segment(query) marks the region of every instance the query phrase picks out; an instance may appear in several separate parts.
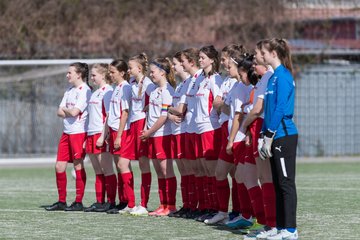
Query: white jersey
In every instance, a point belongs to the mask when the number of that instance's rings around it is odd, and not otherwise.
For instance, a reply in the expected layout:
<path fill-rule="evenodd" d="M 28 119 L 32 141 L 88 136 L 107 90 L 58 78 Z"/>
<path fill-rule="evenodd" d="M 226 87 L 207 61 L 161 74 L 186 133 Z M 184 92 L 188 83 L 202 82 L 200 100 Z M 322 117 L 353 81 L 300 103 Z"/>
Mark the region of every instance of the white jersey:
<path fill-rule="evenodd" d="M 250 90 L 251 92 L 251 87 L 245 85 L 241 82 L 238 82 L 231 90 L 225 103 L 226 104 L 230 106 L 230 114 L 228 124 L 228 126 L 229 136 L 230 134 L 233 122 L 235 115 L 235 113 L 241 113 L 243 112 L 242 107 L 244 103 L 246 103 L 249 98 Z M 238 142 L 243 141 L 245 137 L 245 133 L 241 131 L 241 129 L 240 128 L 234 139 L 234 142 Z"/>
<path fill-rule="evenodd" d="M 259 98 L 264 100 L 264 96 L 266 91 L 268 81 L 272 75 L 273 74 L 273 70 L 270 66 L 270 68 L 261 78 L 258 82 L 253 89 L 254 93 L 253 91 L 252 101 L 250 101 L 248 105 L 244 108 L 244 112 L 247 113 L 249 113 L 253 108 L 256 104 Z M 263 113 L 258 117 L 264 118 L 264 114 Z"/>
<path fill-rule="evenodd" d="M 128 109 L 130 114 L 131 104 L 131 87 L 127 81 L 124 81 L 118 85 L 114 90 L 111 99 L 110 103 L 110 107 L 108 121 L 108 126 L 112 128 L 114 131 L 118 131 L 119 128 L 122 111 Z M 128 117 L 128 120 L 125 126 L 124 130 L 128 130 L 129 129 L 130 121 Z"/>
<path fill-rule="evenodd" d="M 147 128 L 150 129 L 161 116 L 167 116 L 168 112 L 168 109 L 171 105 L 173 100 L 172 98 L 174 91 L 171 85 L 167 83 L 167 85 L 163 87 L 158 87 L 150 94 L 149 103 L 149 108 L 147 122 Z M 169 120 L 167 120 L 164 125 L 160 127 L 157 131 L 152 134 L 151 137 L 154 137 L 171 135 L 172 130 L 171 129 L 171 124 Z"/>
<path fill-rule="evenodd" d="M 88 101 L 90 100 L 91 92 L 89 87 L 85 82 L 76 88 L 74 87 L 69 88 L 65 93 L 59 107 L 65 107 L 69 109 L 76 108 L 80 110 L 80 114 L 74 117 L 65 117 L 63 121 L 64 127 L 64 133 L 68 134 L 72 134 L 83 133 L 87 132 L 87 126 L 88 110 L 87 112 Z"/>
<path fill-rule="evenodd" d="M 110 103 L 113 91 L 113 88 L 109 85 L 107 84 L 103 87 L 98 89 L 92 94 L 88 105 L 89 121 L 88 128 L 87 132 L 89 136 L 97 134 L 102 132 L 106 119 L 106 117 L 109 112 Z"/>
<path fill-rule="evenodd" d="M 185 117 L 186 124 L 186 132 L 189 133 L 193 133 L 197 132 L 197 125 L 195 121 L 195 113 L 194 115 L 195 109 L 195 95 L 199 87 L 199 85 L 205 77 L 202 69 L 199 69 L 194 75 L 191 79 L 191 80 L 188 87 L 185 98 L 180 100 L 180 102 L 185 104 L 187 105 L 187 109 Z"/>
<path fill-rule="evenodd" d="M 189 85 L 191 81 L 191 77 L 190 77 L 186 79 L 178 85 L 173 96 L 173 99 L 172 106 L 176 108 L 177 107 L 182 103 L 185 103 L 186 93 L 189 87 Z M 187 122 L 186 121 L 182 121 L 180 124 L 176 124 L 173 122 L 171 122 L 172 134 L 175 135 L 183 133 L 187 132 L 186 131 Z"/>
<path fill-rule="evenodd" d="M 145 106 L 148 105 L 149 101 L 149 97 L 151 93 L 156 87 L 148 77 L 144 77 L 142 81 L 138 83 L 135 78 L 130 79 L 131 90 L 132 94 L 132 106 L 130 116 L 130 122 L 134 122 L 138 120 L 143 119 L 146 117 L 146 113 L 143 111 Z"/>
<path fill-rule="evenodd" d="M 195 123 L 197 124 L 198 130 L 197 132 L 198 134 L 220 128 L 219 120 L 219 116 L 217 112 L 213 107 L 213 103 L 214 99 L 219 93 L 220 87 L 223 81 L 219 74 L 214 74 L 204 78 L 199 84 L 198 89 L 195 95 Z"/>
<path fill-rule="evenodd" d="M 225 101 L 228 95 L 228 94 L 233 87 L 237 81 L 235 78 L 227 77 L 223 82 L 220 88 L 220 90 L 218 94 L 219 98 L 220 96 L 224 102 Z M 225 114 L 226 113 L 221 112 L 219 118 L 219 124 L 221 125 L 225 122 L 229 120 L 229 115 Z"/>

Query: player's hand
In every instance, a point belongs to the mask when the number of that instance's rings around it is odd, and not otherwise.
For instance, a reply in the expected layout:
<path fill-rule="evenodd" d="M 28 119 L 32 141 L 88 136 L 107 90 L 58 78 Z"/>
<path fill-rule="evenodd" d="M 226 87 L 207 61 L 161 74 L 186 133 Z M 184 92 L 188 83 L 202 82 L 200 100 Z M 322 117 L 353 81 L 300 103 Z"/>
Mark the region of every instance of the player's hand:
<path fill-rule="evenodd" d="M 121 146 L 121 136 L 118 137 L 118 135 L 114 141 L 114 149 L 119 149 Z"/>
<path fill-rule="evenodd" d="M 145 130 L 141 131 L 140 139 L 143 141 L 144 141 L 150 137 L 150 134 L 148 130 Z"/>
<path fill-rule="evenodd" d="M 268 158 L 272 157 L 271 147 L 275 133 L 268 130 L 267 130 L 264 135 L 264 142 L 260 152 L 261 152 L 261 155 L 266 156 Z"/>
<path fill-rule="evenodd" d="M 252 139 L 250 131 L 247 131 L 246 133 L 245 140 L 245 144 L 246 146 L 250 146 L 252 143 Z"/>
<path fill-rule="evenodd" d="M 230 155 L 234 152 L 232 150 L 233 146 L 233 142 L 229 141 L 228 141 L 228 143 L 226 147 L 226 153 Z"/>
<path fill-rule="evenodd" d="M 104 142 L 104 138 L 101 136 L 100 136 L 97 141 L 96 144 L 96 146 L 100 148 L 101 147 L 103 146 Z"/>

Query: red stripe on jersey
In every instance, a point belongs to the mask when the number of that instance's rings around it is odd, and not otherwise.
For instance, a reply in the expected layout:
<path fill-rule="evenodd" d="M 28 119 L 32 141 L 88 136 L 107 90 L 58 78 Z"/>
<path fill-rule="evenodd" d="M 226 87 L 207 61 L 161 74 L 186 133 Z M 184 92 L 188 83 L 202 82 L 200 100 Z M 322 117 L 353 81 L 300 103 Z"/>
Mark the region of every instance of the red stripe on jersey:
<path fill-rule="evenodd" d="M 103 123 L 105 123 L 106 117 L 106 113 L 104 99 L 102 101 L 102 115 Z"/>
<path fill-rule="evenodd" d="M 144 109 L 148 104 L 149 106 L 149 100 L 150 96 L 146 93 L 145 94 L 145 104 Z"/>
<path fill-rule="evenodd" d="M 210 90 L 208 102 L 208 112 L 210 116 L 210 112 L 212 108 L 213 104 L 214 97 L 211 90 Z"/>

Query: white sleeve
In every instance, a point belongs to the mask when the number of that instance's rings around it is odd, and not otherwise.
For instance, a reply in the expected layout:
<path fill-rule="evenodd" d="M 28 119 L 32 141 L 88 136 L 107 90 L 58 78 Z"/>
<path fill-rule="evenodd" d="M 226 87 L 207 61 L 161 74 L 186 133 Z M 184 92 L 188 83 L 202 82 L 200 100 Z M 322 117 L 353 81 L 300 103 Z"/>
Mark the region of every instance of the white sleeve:
<path fill-rule="evenodd" d="M 104 106 L 105 108 L 105 112 L 108 113 L 110 109 L 110 104 L 113 92 L 112 90 L 108 90 L 107 93 L 106 91 L 103 97 Z"/>
<path fill-rule="evenodd" d="M 66 90 L 59 106 L 60 107 L 66 107 L 66 102 L 69 92 L 69 90 L 70 89 Z"/>
<path fill-rule="evenodd" d="M 243 112 L 242 107 L 244 103 L 246 103 L 247 94 L 246 93 L 244 90 L 245 89 L 241 87 L 237 89 L 240 90 L 237 93 L 234 99 L 235 103 L 234 104 L 235 112 L 243 113 L 241 112 Z"/>
<path fill-rule="evenodd" d="M 123 92 L 122 97 L 120 101 L 122 111 L 128 109 L 130 109 L 131 95 L 131 89 L 130 85 L 125 85 L 123 88 Z"/>
<path fill-rule="evenodd" d="M 161 116 L 167 116 L 168 112 L 168 108 L 171 106 L 172 102 L 172 97 L 170 93 L 167 89 L 164 89 L 162 92 L 162 103 L 161 112 Z"/>
<path fill-rule="evenodd" d="M 79 93 L 79 95 L 76 103 L 74 107 L 79 109 L 82 113 L 86 108 L 87 106 L 91 96 L 91 90 L 87 88 L 83 88 Z"/>
<path fill-rule="evenodd" d="M 263 99 L 264 99 L 265 92 L 267 87 L 267 81 L 265 78 L 263 82 L 263 80 L 261 80 L 257 90 L 258 94 L 257 94 L 258 96 L 256 97 Z"/>
<path fill-rule="evenodd" d="M 216 75 L 210 79 L 210 89 L 214 97 L 218 96 L 219 92 L 220 92 L 221 76 L 217 75 Z"/>

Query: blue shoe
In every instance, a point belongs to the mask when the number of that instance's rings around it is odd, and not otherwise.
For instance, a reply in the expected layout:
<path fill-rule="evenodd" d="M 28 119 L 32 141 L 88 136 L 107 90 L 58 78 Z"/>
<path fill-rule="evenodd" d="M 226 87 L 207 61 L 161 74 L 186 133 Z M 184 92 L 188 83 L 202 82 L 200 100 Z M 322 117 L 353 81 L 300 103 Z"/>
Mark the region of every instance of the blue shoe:
<path fill-rule="evenodd" d="M 232 220 L 227 222 L 225 225 L 230 228 L 235 229 L 242 229 L 251 227 L 254 223 L 254 221 L 252 217 L 251 217 L 248 219 L 244 218 L 241 214 L 240 216 L 236 217 Z"/>

